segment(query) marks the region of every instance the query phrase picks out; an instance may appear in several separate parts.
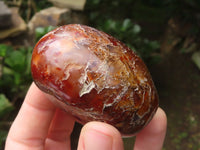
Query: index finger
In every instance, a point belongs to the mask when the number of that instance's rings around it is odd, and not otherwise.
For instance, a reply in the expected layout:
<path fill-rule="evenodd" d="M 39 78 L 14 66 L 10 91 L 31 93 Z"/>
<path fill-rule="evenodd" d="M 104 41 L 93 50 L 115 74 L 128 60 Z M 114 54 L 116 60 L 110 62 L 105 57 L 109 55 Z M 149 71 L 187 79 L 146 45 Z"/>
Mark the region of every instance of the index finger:
<path fill-rule="evenodd" d="M 15 120 L 12 125 L 7 138 L 5 150 L 9 150 L 18 149 L 23 150 L 27 149 L 32 150 L 36 149 L 39 150 L 43 150 L 46 137 L 48 133 L 48 130 L 55 112 L 55 107 L 46 97 L 43 92 L 42 92 L 38 89 L 34 83 L 30 86 L 30 88 L 27 94 L 20 110 Z"/>
<path fill-rule="evenodd" d="M 134 145 L 134 150 L 161 150 L 165 137 L 167 126 L 167 118 L 165 112 L 160 108 L 159 107 L 156 113 L 151 121 L 142 131 L 137 134 L 136 138 L 135 147 Z"/>

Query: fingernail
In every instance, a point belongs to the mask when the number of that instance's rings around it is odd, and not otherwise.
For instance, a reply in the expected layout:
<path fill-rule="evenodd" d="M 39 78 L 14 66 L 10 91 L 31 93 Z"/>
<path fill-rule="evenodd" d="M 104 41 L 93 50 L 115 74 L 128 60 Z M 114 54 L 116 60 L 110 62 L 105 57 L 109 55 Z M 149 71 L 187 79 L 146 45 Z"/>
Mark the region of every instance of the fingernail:
<path fill-rule="evenodd" d="M 91 130 L 85 133 L 83 141 L 84 143 L 85 150 L 112 150 L 113 140 L 113 138 L 112 137 L 101 132 L 94 129 L 91 129 Z"/>

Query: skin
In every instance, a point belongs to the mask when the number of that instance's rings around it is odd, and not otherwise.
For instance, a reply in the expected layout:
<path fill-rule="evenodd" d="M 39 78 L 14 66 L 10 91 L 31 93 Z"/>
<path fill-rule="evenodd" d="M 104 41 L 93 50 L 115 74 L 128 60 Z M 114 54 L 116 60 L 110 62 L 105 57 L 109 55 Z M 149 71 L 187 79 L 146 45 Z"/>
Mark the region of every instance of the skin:
<path fill-rule="evenodd" d="M 33 82 L 26 96 L 23 104 L 16 118 L 11 127 L 6 141 L 5 150 L 56 150 L 70 150 L 70 136 L 73 130 L 75 119 L 70 115 L 57 108 L 45 97 L 44 93 L 39 90 Z M 83 126 L 80 135 L 78 146 L 78 150 L 123 150 L 123 142 L 120 134 L 117 129 L 110 125 L 105 123 L 99 122 L 89 122 Z M 159 107 L 157 111 L 151 122 L 140 132 L 136 135 L 136 139 L 135 144 L 133 150 L 161 150 L 164 140 L 166 132 L 167 123 L 167 119 L 164 111 Z"/>

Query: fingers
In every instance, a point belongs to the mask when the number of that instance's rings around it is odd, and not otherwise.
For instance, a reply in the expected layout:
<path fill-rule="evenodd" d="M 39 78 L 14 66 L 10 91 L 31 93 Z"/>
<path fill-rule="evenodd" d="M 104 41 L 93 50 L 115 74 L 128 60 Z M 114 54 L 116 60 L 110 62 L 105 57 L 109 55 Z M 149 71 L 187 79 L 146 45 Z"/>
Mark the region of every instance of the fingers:
<path fill-rule="evenodd" d="M 55 108 L 53 104 L 48 100 L 46 98 L 42 92 L 38 89 L 34 83 L 33 83 L 30 88 L 26 96 L 23 104 L 11 128 L 8 135 L 6 143 L 6 147 L 5 150 L 9 150 L 18 149 L 23 150 L 27 149 L 32 150 L 38 149 L 36 150 L 43 150 L 44 146 L 45 139 L 48 132 L 48 129 L 54 114 Z"/>
<path fill-rule="evenodd" d="M 75 122 L 73 117 L 65 112 L 59 109 L 57 109 L 53 119 L 50 127 L 49 130 L 45 146 L 45 149 L 50 150 L 62 150 L 67 149 L 67 150 L 71 149 L 70 146 L 70 136 L 72 132 L 74 126 L 74 122 Z"/>
<path fill-rule="evenodd" d="M 11 150 L 16 149 L 25 150 L 29 149 L 30 150 L 44 150 L 46 144 L 46 149 L 50 150 L 52 145 L 56 146 L 61 145 L 61 146 L 70 147 L 70 141 L 67 142 L 71 133 L 73 129 L 74 122 L 73 118 L 69 115 L 61 111 L 56 110 L 55 106 L 47 99 L 43 92 L 38 89 L 34 83 L 33 83 L 30 88 L 25 99 L 23 104 L 10 130 L 6 141 L 5 150 Z"/>
<path fill-rule="evenodd" d="M 81 131 L 78 147 L 78 150 L 123 150 L 123 144 L 121 136 L 117 129 L 116 129 L 110 125 L 100 122 L 90 122 L 86 124 Z"/>
<path fill-rule="evenodd" d="M 92 149 L 99 150 L 123 150 L 123 144 L 120 133 L 113 127 L 112 126 L 105 123 L 97 122 L 90 122 L 84 126 L 81 132 L 81 133 L 78 146 L 78 150 L 94 150 Z M 159 107 L 154 117 L 147 127 L 146 127 L 136 136 L 136 140 L 134 148 L 134 150 L 161 150 L 164 140 L 166 132 L 167 123 L 167 119 L 165 114 L 163 110 Z"/>
<path fill-rule="evenodd" d="M 5 150 L 11 150 L 15 149 L 26 150 L 26 149 L 33 150 L 42 150 L 46 149 L 50 150 L 55 148 L 59 150 L 66 149 L 70 149 L 70 140 L 69 138 L 74 126 L 74 120 L 71 116 L 66 113 L 56 109 L 55 107 L 37 87 L 33 83 L 28 92 L 24 102 L 10 130 L 6 141 Z M 113 127 L 105 123 L 97 122 L 90 122 L 85 125 L 82 130 L 79 141 L 78 150 L 123 150 L 123 144 L 120 133 Z M 161 150 L 165 136 L 166 132 L 166 128 L 167 122 L 166 116 L 163 110 L 159 108 L 157 112 L 152 120 L 147 127 L 146 127 L 137 135 L 134 150 Z M 46 147 L 44 146 L 46 143 Z"/>
<path fill-rule="evenodd" d="M 136 136 L 136 140 L 134 148 L 134 150 L 161 150 L 163 145 L 164 140 L 166 132 L 167 124 L 167 118 L 165 112 L 160 108 L 159 107 L 155 115 L 149 124 Z"/>

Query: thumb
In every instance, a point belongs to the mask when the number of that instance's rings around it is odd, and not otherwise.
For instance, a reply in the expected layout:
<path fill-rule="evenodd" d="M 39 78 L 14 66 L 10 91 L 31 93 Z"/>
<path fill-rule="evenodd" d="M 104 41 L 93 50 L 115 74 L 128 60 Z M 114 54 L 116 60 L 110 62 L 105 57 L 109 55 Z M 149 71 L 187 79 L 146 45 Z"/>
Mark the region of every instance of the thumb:
<path fill-rule="evenodd" d="M 79 140 L 78 149 L 79 150 L 123 150 L 123 143 L 120 132 L 112 126 L 108 124 L 100 122 L 89 122 L 82 128 Z"/>

